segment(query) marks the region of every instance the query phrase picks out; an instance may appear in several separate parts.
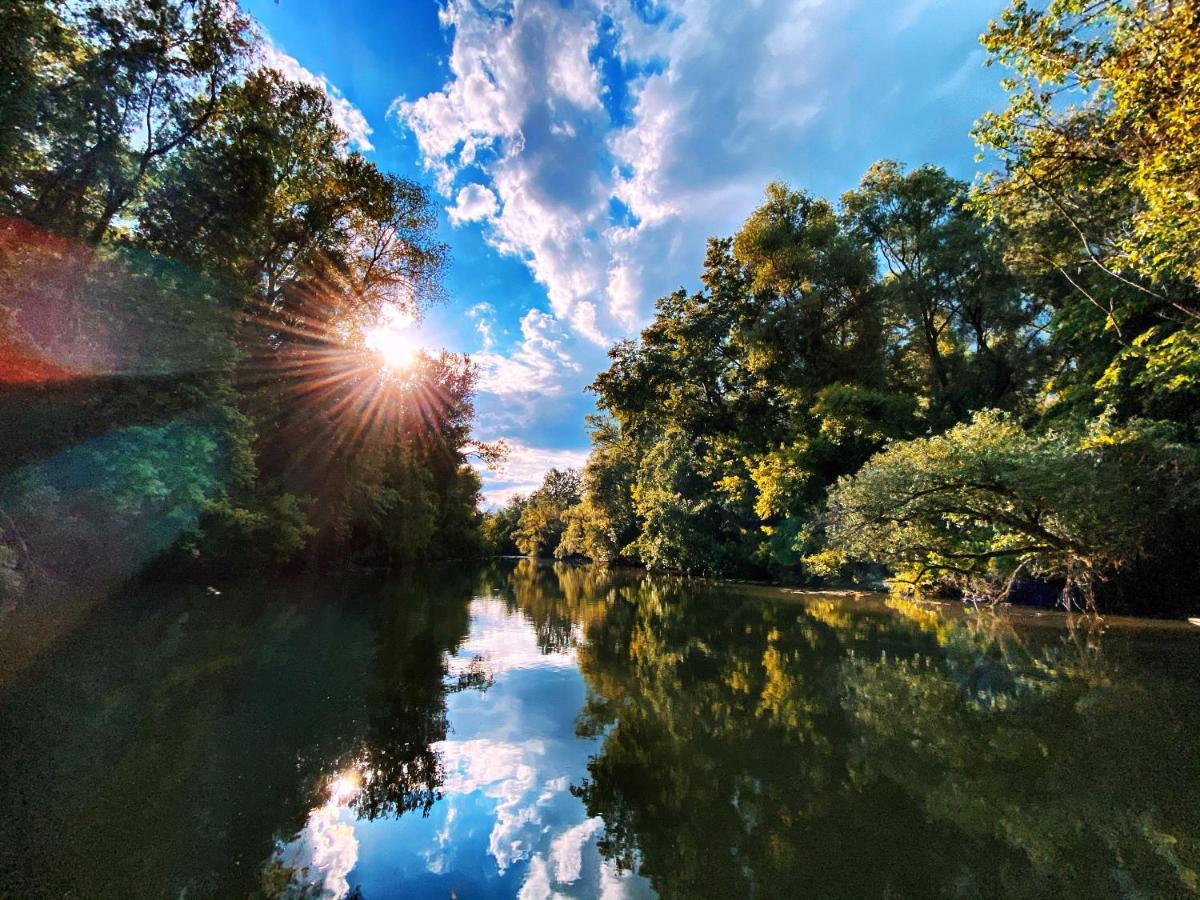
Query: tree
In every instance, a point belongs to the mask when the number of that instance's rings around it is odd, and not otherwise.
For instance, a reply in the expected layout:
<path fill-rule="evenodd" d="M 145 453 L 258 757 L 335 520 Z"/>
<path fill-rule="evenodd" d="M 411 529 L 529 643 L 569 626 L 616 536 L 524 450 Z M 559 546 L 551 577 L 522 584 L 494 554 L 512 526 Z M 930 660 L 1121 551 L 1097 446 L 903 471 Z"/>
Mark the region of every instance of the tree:
<path fill-rule="evenodd" d="M 1040 300 L 1028 295 L 1004 262 L 1004 235 L 967 208 L 968 186 L 935 167 L 925 166 L 906 174 L 897 162 L 879 162 L 865 174 L 859 187 L 843 196 L 843 214 L 851 230 L 873 246 L 884 263 L 885 273 L 880 288 L 883 297 L 887 352 L 895 386 L 928 401 L 921 417 L 936 429 L 961 420 L 974 409 L 1010 406 L 1030 396 L 1029 387 L 1038 374 L 1044 311 Z"/>
<path fill-rule="evenodd" d="M 1040 10 L 1016 0 L 981 38 L 992 59 L 1012 69 L 1007 109 L 983 116 L 975 130 L 983 146 L 998 154 L 1005 171 L 984 178 L 982 200 L 1003 214 L 1009 206 L 1024 216 L 1039 208 L 1068 229 L 1074 244 L 1074 258 L 1060 264 L 1065 277 L 1086 271 L 1088 284 L 1098 276 L 1131 291 L 1127 300 L 1193 319 L 1199 314 L 1192 300 L 1200 275 L 1200 185 L 1197 162 L 1200 127 L 1195 112 L 1200 93 L 1193 74 L 1200 54 L 1200 11 L 1191 3 L 1055 0 Z M 1119 320 L 1122 309 L 1111 308 Z"/>
<path fill-rule="evenodd" d="M 234 81 L 251 42 L 249 20 L 236 5 L 213 0 L 158 2 L 151 0 L 106 0 L 78 5 L 64 5 L 55 10 L 61 23 L 46 24 L 41 33 L 53 35 L 61 28 L 70 34 L 65 40 L 52 39 L 49 47 L 61 53 L 33 75 L 47 79 L 48 104 L 41 108 L 35 128 L 43 134 L 38 155 L 16 178 L 17 211 L 42 227 L 99 243 L 107 236 L 115 219 L 126 210 L 168 156 L 192 143 L 218 114 L 223 88 Z"/>
<path fill-rule="evenodd" d="M 627 548 L 637 535 L 631 490 L 636 461 L 630 441 L 622 437 L 619 426 L 609 417 L 596 415 L 588 417 L 593 448 L 582 474 L 582 500 L 564 513 L 565 529 L 554 555 L 561 557 L 581 556 L 600 563 L 613 563 L 628 555 Z"/>
<path fill-rule="evenodd" d="M 1200 88 L 1193 76 L 1200 53 L 1200 11 L 1191 3 L 1056 0 L 1038 10 L 1019 0 L 982 37 L 992 61 L 1010 68 L 1008 108 L 984 115 L 974 130 L 982 148 L 998 157 L 1003 168 L 982 177 L 974 201 L 981 210 L 1000 219 L 1014 237 L 1008 253 L 1010 264 L 1038 285 L 1054 308 L 1054 346 L 1062 365 L 1050 388 L 1057 406 L 1067 414 L 1094 414 L 1097 407 L 1112 406 L 1120 415 L 1176 419 L 1196 428 L 1200 394 L 1194 363 L 1200 325 L 1200 184 L 1197 166 Z"/>
<path fill-rule="evenodd" d="M 1103 419 L 1084 432 L 1029 432 L 1005 415 L 986 411 L 940 435 L 894 444 L 873 458 L 855 475 L 842 479 L 831 493 L 829 537 L 833 553 L 882 562 L 895 569 L 897 581 L 918 589 L 952 586 L 974 597 L 1003 598 L 1021 575 L 1060 583 L 1065 604 L 1094 608 L 1097 589 L 1108 579 L 1148 557 L 1167 555 L 1166 548 L 1191 546 L 1200 533 L 1196 526 L 1200 503 L 1200 454 L 1153 425 L 1117 426 Z"/>
<path fill-rule="evenodd" d="M 519 553 L 514 536 L 527 501 L 523 496 L 513 495 L 500 507 L 484 514 L 482 537 L 486 551 L 492 555 L 515 555 Z"/>
<path fill-rule="evenodd" d="M 249 18 L 228 0 L 19 0 L 0 9 L 0 118 L 0 212 L 13 217 L 0 224 L 0 343 L 17 361 L 3 374 L 59 384 L 25 411 L 30 392 L 12 402 L 36 434 L 5 439 L 11 460 L 31 462 L 22 483 L 58 488 L 53 454 L 87 440 L 121 465 L 92 467 L 95 485 L 71 484 L 69 490 L 120 508 L 129 536 L 157 527 L 153 551 L 219 568 L 273 565 L 296 560 L 404 565 L 429 556 L 469 556 L 479 553 L 478 477 L 467 461 L 469 453 L 491 458 L 496 448 L 471 440 L 475 372 L 466 358 L 426 353 L 400 373 L 384 368 L 364 344 L 363 332 L 390 311 L 415 316 L 443 297 L 441 282 L 449 251 L 436 237 L 436 208 L 424 186 L 383 171 L 347 146 L 325 92 L 260 66 Z M 65 534 L 74 513 L 48 500 L 41 514 L 27 505 L 46 491 L 14 492 L 0 484 L 5 547 L 21 541 L 17 521 L 54 520 Z M 30 573 L 59 556 L 50 538 L 15 555 Z M 122 578 L 149 560 L 131 551 L 110 554 Z M 101 533 L 111 509 L 86 520 Z M 179 447 L 174 469 L 163 446 Z"/>
<path fill-rule="evenodd" d="M 528 556 L 553 556 L 565 529 L 564 513 L 580 501 L 580 474 L 578 470 L 552 468 L 544 477 L 542 484 L 523 505 L 517 525 L 511 534 L 519 553 Z"/>

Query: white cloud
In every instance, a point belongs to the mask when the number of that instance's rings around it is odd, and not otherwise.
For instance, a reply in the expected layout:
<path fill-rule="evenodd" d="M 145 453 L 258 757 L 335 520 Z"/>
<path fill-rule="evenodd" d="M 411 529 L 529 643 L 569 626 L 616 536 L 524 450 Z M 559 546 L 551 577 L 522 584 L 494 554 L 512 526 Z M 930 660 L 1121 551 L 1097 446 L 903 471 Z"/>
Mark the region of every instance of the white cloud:
<path fill-rule="evenodd" d="M 598 39 L 598 8 L 585 3 L 569 7 L 552 0 L 526 0 L 496 11 L 465 0 L 451 0 L 442 10 L 442 24 L 455 32 L 449 63 L 451 77 L 441 89 L 412 101 L 398 99 L 391 111 L 415 136 L 426 166 L 435 174 L 440 190 L 449 197 L 457 174 L 468 166 L 487 173 L 500 209 L 492 218 L 491 241 L 498 249 L 525 258 L 536 278 L 545 285 L 554 314 L 597 344 L 607 340 L 586 311 L 577 314 L 576 304 L 594 297 L 602 287 L 606 263 L 602 254 L 592 252 L 590 236 L 606 226 L 607 185 L 591 171 L 596 153 L 603 151 L 608 118 L 602 105 L 600 78 L 589 56 Z"/>
<path fill-rule="evenodd" d="M 489 352 L 495 345 L 496 341 L 494 332 L 495 326 L 495 309 L 490 303 L 482 302 L 476 304 L 468 309 L 467 314 L 468 318 L 474 320 L 476 329 L 480 337 L 480 350 Z"/>
<path fill-rule="evenodd" d="M 318 88 L 325 93 L 331 104 L 333 121 L 345 135 L 349 145 L 363 151 L 370 151 L 374 149 L 369 137 L 374 132 L 362 112 L 342 94 L 340 90 L 323 75 L 315 74 L 305 67 L 295 58 L 277 48 L 268 36 L 264 36 L 260 51 L 260 62 L 263 67 L 276 70 L 290 80 Z"/>
<path fill-rule="evenodd" d="M 602 859 L 600 867 L 599 900 L 634 900 L 634 898 L 649 900 L 657 896 L 651 888 L 649 882 L 631 870 L 621 870 L 611 859 Z"/>
<path fill-rule="evenodd" d="M 447 740 L 434 745 L 446 770 L 442 789 L 448 794 L 466 794 L 478 792 L 495 801 L 493 826 L 489 838 L 489 850 L 501 873 L 517 862 L 528 858 L 541 830 L 539 813 L 534 796 L 538 786 L 537 767 L 545 751 L 545 744 L 535 738 L 518 744 L 486 739 L 465 741 Z"/>
<path fill-rule="evenodd" d="M 582 857 L 583 849 L 604 827 L 604 820 L 599 817 L 594 817 L 570 828 L 553 839 L 551 846 L 551 859 L 555 867 L 555 881 L 561 884 L 568 884 L 579 880 L 582 870 Z"/>
<path fill-rule="evenodd" d="M 488 319 L 475 322 L 481 338 L 478 432 L 491 437 L 563 432 L 562 420 L 586 411 L 581 388 L 605 362 L 599 348 L 646 325 L 657 297 L 698 283 L 708 237 L 732 234 L 760 202 L 765 185 L 779 178 L 832 198 L 847 188 L 877 157 L 968 166 L 973 152 L 968 132 L 990 89 L 976 71 L 979 35 L 995 0 L 903 0 L 893 8 L 858 0 L 755 0 L 749 4 L 709 0 L 663 0 L 648 14 L 645 4 L 594 0 L 446 0 L 439 15 L 451 41 L 447 72 L 442 87 L 414 99 L 396 98 L 389 114 L 412 134 L 455 222 L 477 221 L 491 247 L 523 262 L 546 293 L 546 306 L 526 313 L 517 345 L 508 348 Z M 531 485 L 488 481 L 488 501 L 500 500 Z"/>
<path fill-rule="evenodd" d="M 317 896 L 325 900 L 337 900 L 349 894 L 348 876 L 358 862 L 359 844 L 354 828 L 356 817 L 347 805 L 358 789 L 347 784 L 339 789 L 336 780 L 330 796 L 324 804 L 310 811 L 305 826 L 295 838 L 276 847 L 275 858 L 284 866 L 294 870 L 292 889 L 297 896 Z"/>
<path fill-rule="evenodd" d="M 503 505 L 511 496 L 519 494 L 526 496 L 539 487 L 546 472 L 553 468 L 581 468 L 587 460 L 587 450 L 552 449 L 532 447 L 517 441 L 508 441 L 509 453 L 501 471 L 490 474 L 488 486 L 484 493 L 485 502 L 491 506 Z"/>
<path fill-rule="evenodd" d="M 490 677 L 497 679 L 513 671 L 535 669 L 570 669 L 576 666 L 574 650 L 547 653 L 539 646 L 536 636 L 522 618 L 512 616 L 502 602 L 494 600 L 476 600 L 472 607 L 472 632 L 448 663 L 449 674 L 456 675 L 470 671 L 480 664 Z M 565 779 L 545 784 L 543 791 L 566 792 L 568 785 Z M 537 745 L 533 748 L 541 753 L 541 746 Z"/>
<path fill-rule="evenodd" d="M 846 68 L 827 32 L 842 13 L 818 0 L 770 0 L 738 6 L 711 0 L 681 0 L 658 25 L 647 24 L 633 7 L 591 0 L 565 6 L 555 0 L 526 0 L 487 7 L 464 0 L 450 0 L 442 13 L 443 26 L 454 29 L 449 78 L 441 89 L 413 101 L 397 99 L 392 112 L 414 135 L 426 166 L 436 174 L 442 192 L 450 197 L 459 174 L 469 169 L 472 182 L 459 190 L 450 212 L 454 222 L 487 219 L 489 240 L 498 250 L 522 258 L 547 292 L 553 316 L 586 341 L 602 346 L 644 324 L 654 298 L 695 277 L 709 234 L 730 232 L 749 213 L 789 152 L 809 133 L 827 98 L 823 84 L 831 72 Z M 604 105 L 607 89 L 593 60 L 600 51 L 600 22 L 611 21 L 620 63 L 646 72 L 627 82 L 632 112 L 615 120 Z M 623 204 L 633 218 L 620 222 L 611 215 L 613 201 Z"/>
<path fill-rule="evenodd" d="M 453 225 L 489 219 L 495 216 L 499 209 L 496 196 L 488 187 L 472 182 L 458 191 L 455 204 L 448 209 L 449 217 Z"/>
<path fill-rule="evenodd" d="M 515 350 L 508 355 L 492 352 L 482 352 L 472 357 L 479 368 L 479 390 L 504 397 L 518 395 L 537 395 L 542 397 L 555 394 L 562 390 L 562 377 L 565 371 L 579 372 L 580 367 L 567 350 L 565 336 L 553 317 L 536 309 L 529 309 L 521 320 L 522 340 Z"/>
<path fill-rule="evenodd" d="M 553 896 L 548 866 L 545 859 L 539 855 L 532 859 L 524 881 L 518 896 L 518 900 L 550 900 Z"/>

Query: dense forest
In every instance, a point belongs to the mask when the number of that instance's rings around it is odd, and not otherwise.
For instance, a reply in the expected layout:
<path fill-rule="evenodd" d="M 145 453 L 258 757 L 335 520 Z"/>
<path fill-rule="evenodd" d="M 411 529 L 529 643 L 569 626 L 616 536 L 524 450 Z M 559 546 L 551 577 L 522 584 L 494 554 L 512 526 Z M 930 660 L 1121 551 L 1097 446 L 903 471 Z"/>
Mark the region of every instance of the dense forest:
<path fill-rule="evenodd" d="M 478 478 L 467 455 L 493 451 L 470 440 L 474 371 L 465 356 L 421 353 L 409 366 L 388 368 L 364 343 L 364 334 L 385 315 L 415 316 L 440 299 L 448 249 L 436 239 L 436 206 L 423 186 L 381 171 L 350 146 L 325 92 L 267 68 L 261 37 L 237 5 L 223 0 L 130 0 L 69 3 L 54 0 L 13 0 L 0 5 L 0 571 L 0 593 L 9 598 L 57 586 L 101 586 L 156 560 L 220 570 L 290 564 L 390 564 L 479 553 Z"/>
<path fill-rule="evenodd" d="M 1052 2 L 1039 11 L 1017 0 L 981 38 L 993 62 L 1007 68 L 1008 107 L 981 117 L 974 133 L 989 168 L 970 186 L 935 168 L 878 162 L 836 203 L 775 183 L 735 236 L 710 240 L 699 289 L 665 295 L 639 340 L 618 342 L 592 387 L 601 413 L 591 420 L 593 451 L 579 481 L 555 472 L 540 490 L 490 515 L 484 530 L 497 551 L 641 563 L 653 569 L 739 577 L 878 582 L 978 598 L 1056 596 L 1067 605 L 1165 611 L 1195 606 L 1200 544 L 1200 111 L 1200 10 L 1194 3 Z"/>

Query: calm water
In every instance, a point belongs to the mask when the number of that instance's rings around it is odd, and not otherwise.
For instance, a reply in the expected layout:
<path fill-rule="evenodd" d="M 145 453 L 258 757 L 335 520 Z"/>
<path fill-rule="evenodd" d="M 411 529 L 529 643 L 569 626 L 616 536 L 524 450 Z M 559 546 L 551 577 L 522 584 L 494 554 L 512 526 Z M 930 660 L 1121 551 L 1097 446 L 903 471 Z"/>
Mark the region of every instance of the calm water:
<path fill-rule="evenodd" d="M 1158 625 L 1068 625 L 1059 616 L 1011 619 L 962 615 L 873 598 L 804 595 L 520 562 L 436 572 L 420 580 L 344 580 L 221 588 L 142 587 L 99 608 L 0 692 L 0 896 L 13 898 L 514 897 L 1144 898 L 1196 896 L 1200 889 L 1200 630 Z"/>

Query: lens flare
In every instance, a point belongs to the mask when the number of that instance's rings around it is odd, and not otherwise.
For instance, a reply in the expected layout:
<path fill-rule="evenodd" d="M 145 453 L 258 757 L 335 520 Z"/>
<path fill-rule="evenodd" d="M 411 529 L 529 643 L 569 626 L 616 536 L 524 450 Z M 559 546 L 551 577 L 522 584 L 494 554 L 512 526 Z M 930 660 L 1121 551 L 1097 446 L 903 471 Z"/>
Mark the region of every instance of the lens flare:
<path fill-rule="evenodd" d="M 365 346 L 379 356 L 384 366 L 396 370 L 409 368 L 414 364 L 421 348 L 412 331 L 414 320 L 410 314 L 395 307 L 388 307 L 381 316 L 380 321 L 365 332 Z"/>

